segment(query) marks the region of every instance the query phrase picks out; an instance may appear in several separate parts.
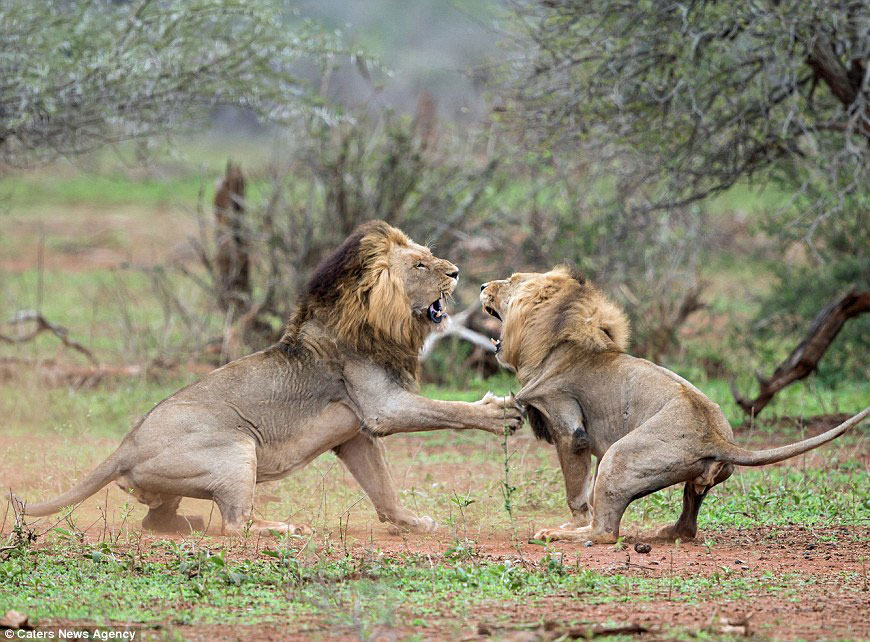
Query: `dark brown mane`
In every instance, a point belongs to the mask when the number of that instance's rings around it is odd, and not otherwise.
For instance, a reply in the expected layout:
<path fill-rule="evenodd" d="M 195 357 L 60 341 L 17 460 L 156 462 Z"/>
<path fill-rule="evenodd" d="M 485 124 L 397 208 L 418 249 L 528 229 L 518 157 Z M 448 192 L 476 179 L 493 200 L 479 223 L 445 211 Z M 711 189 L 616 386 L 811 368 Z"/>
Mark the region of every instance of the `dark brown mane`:
<path fill-rule="evenodd" d="M 387 268 L 390 248 L 395 244 L 404 245 L 410 242 L 402 232 L 382 221 L 374 220 L 362 224 L 337 248 L 320 263 L 299 296 L 296 308 L 288 321 L 281 343 L 286 346 L 297 345 L 306 322 L 316 320 L 333 333 L 341 345 L 368 355 L 407 383 L 415 380 L 418 367 L 417 359 L 425 334 L 419 323 L 415 322 L 409 308 L 405 317 L 383 319 L 387 306 L 383 305 L 384 292 L 377 287 L 384 282 L 377 277 Z M 391 287 L 401 288 L 401 281 Z"/>
<path fill-rule="evenodd" d="M 320 262 L 297 298 L 295 310 L 288 321 L 281 341 L 285 343 L 295 338 L 302 323 L 311 318 L 314 307 L 337 305 L 341 297 L 342 287 L 350 281 L 360 282 L 364 269 L 361 250 L 361 240 L 368 234 L 378 231 L 385 232 L 383 228 L 389 227 L 384 221 L 372 220 L 359 225 L 344 242 Z"/>

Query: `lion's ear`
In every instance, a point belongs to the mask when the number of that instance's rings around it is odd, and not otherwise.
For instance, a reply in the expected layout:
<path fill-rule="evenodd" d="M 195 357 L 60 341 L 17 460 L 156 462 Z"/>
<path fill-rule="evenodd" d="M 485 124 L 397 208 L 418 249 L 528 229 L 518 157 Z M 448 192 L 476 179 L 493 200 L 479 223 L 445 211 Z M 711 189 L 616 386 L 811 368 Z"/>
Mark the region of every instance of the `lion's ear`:
<path fill-rule="evenodd" d="M 567 259 L 558 266 L 558 268 L 562 269 L 565 274 L 576 281 L 582 286 L 586 284 L 586 277 L 577 266 L 575 262 L 569 259 Z"/>
<path fill-rule="evenodd" d="M 396 325 L 410 316 L 410 305 L 401 279 L 393 275 L 388 268 L 384 268 L 378 276 L 369 293 L 366 313 L 370 326 L 385 334 L 392 335 L 397 331 Z"/>

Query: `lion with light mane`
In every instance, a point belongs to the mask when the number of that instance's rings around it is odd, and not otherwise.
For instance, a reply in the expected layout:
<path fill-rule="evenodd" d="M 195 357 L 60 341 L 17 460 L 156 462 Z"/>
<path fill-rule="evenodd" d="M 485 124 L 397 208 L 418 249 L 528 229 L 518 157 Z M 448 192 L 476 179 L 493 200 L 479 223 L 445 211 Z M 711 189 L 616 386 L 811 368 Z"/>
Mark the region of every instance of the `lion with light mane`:
<path fill-rule="evenodd" d="M 291 524 L 252 519 L 255 484 L 282 478 L 332 449 L 371 498 L 380 519 L 409 530 L 426 531 L 436 527 L 431 517 L 418 517 L 401 505 L 378 437 L 396 433 L 445 429 L 480 429 L 500 435 L 518 428 L 523 418 L 513 399 L 488 395 L 476 403 L 432 401 L 417 394 L 418 355 L 426 337 L 446 319 L 445 300 L 457 285 L 458 268 L 380 220 L 363 224 L 318 267 L 307 286 L 281 340 L 272 347 L 227 364 L 161 402 L 132 429 L 115 451 L 76 487 L 54 500 L 32 505 L 12 498 L 24 514 L 42 516 L 85 500 L 113 480 L 150 508 L 142 526 L 158 531 L 202 530 L 202 518 L 187 518 L 176 514 L 182 496 L 214 500 L 222 515 L 222 533 L 234 533 L 247 526 L 254 530 L 298 533 L 307 529 Z"/>
<path fill-rule="evenodd" d="M 526 406 L 535 435 L 555 445 L 565 481 L 572 523 L 537 532 L 534 539 L 605 543 L 617 542 L 621 518 L 630 501 L 685 481 L 682 512 L 676 523 L 659 529 L 658 537 L 688 539 L 696 537 L 698 511 L 709 489 L 731 476 L 735 465 L 760 466 L 793 457 L 831 441 L 870 415 L 870 407 L 833 429 L 791 445 L 760 451 L 748 451 L 734 443 L 732 430 L 720 408 L 692 384 L 667 369 L 626 354 L 630 329 L 624 312 L 581 275 L 563 266 L 546 273 L 520 273 L 481 285 L 480 299 L 484 310 L 504 323 L 496 352 L 501 363 L 516 372 L 522 388 L 515 398 Z M 598 459 L 597 472 L 592 480 L 592 454 Z"/>

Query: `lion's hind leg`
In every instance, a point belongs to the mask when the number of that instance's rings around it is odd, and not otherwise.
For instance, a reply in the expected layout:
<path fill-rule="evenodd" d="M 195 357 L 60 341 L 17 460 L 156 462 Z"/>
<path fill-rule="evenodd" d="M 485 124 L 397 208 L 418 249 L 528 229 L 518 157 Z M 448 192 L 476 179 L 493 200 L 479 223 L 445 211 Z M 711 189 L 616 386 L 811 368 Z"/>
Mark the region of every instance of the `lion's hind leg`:
<path fill-rule="evenodd" d="M 213 498 L 221 513 L 222 521 L 221 533 L 225 535 L 233 535 L 255 532 L 271 534 L 307 534 L 311 532 L 307 527 L 281 522 L 263 520 L 254 518 L 253 513 L 257 463 L 255 446 L 251 443 L 240 443 L 236 449 L 232 459 L 225 458 L 221 464 L 221 477 L 216 487 L 212 490 Z"/>
<path fill-rule="evenodd" d="M 694 539 L 697 534 L 697 519 L 701 505 L 706 495 L 712 487 L 724 481 L 732 475 L 734 469 L 734 465 L 721 462 L 710 462 L 705 471 L 693 480 L 687 481 L 684 486 L 682 511 L 676 523 L 662 527 L 656 532 L 655 537 L 674 541 L 676 539 L 687 540 Z"/>
<path fill-rule="evenodd" d="M 657 436 L 661 426 L 653 422 L 648 422 L 612 445 L 600 461 L 593 491 L 593 513 L 591 526 L 574 529 L 543 529 L 536 534 L 535 540 L 559 540 L 576 542 L 611 543 L 618 541 L 621 519 L 630 502 L 682 481 L 692 480 L 706 470 L 705 464 L 696 460 L 689 464 L 695 456 L 664 441 Z"/>
<path fill-rule="evenodd" d="M 120 477 L 116 483 L 124 492 L 131 495 L 140 502 L 148 506 L 149 510 L 142 522 L 142 527 L 147 530 L 162 533 L 189 533 L 195 531 L 204 531 L 205 525 L 202 518 L 198 516 L 185 516 L 176 514 L 182 497 L 144 490 L 134 484 L 126 477 Z"/>
<path fill-rule="evenodd" d="M 203 532 L 206 526 L 201 516 L 187 516 L 178 514 L 177 509 L 182 497 L 176 496 L 162 495 L 160 505 L 150 508 L 142 523 L 143 528 L 160 533 L 176 533 L 185 534 L 197 531 Z"/>

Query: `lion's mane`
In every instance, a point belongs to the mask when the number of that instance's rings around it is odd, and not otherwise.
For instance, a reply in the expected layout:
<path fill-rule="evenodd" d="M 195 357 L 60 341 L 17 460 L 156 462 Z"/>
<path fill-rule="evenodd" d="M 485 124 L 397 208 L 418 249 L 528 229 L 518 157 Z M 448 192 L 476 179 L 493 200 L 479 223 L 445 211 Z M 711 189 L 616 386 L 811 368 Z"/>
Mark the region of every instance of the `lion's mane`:
<path fill-rule="evenodd" d="M 288 322 L 281 342 L 290 345 L 298 343 L 308 321 L 317 321 L 331 333 L 340 347 L 368 356 L 409 382 L 417 379 L 418 355 L 428 332 L 425 321 L 415 316 L 412 310 L 400 276 L 390 269 L 390 251 L 393 246 L 408 246 L 409 240 L 403 232 L 382 221 L 374 220 L 362 224 L 333 252 L 320 263 L 302 292 L 295 311 Z"/>
<path fill-rule="evenodd" d="M 557 345 L 566 343 L 572 345 L 579 353 L 594 354 L 610 351 L 623 352 L 627 349 L 630 335 L 629 322 L 624 312 L 579 273 L 566 266 L 560 266 L 549 272 L 522 284 L 519 290 L 512 298 L 502 331 L 502 352 L 504 360 L 518 368 L 537 369 Z"/>

